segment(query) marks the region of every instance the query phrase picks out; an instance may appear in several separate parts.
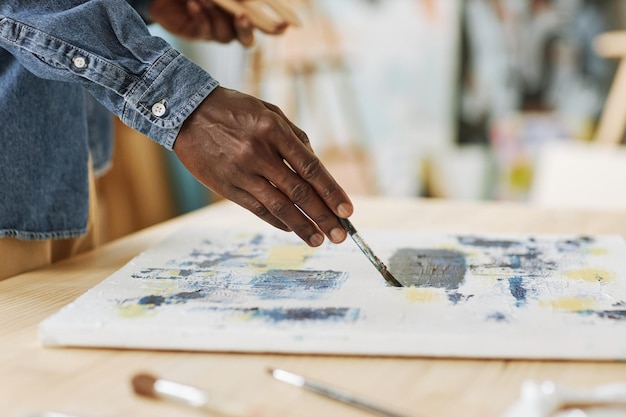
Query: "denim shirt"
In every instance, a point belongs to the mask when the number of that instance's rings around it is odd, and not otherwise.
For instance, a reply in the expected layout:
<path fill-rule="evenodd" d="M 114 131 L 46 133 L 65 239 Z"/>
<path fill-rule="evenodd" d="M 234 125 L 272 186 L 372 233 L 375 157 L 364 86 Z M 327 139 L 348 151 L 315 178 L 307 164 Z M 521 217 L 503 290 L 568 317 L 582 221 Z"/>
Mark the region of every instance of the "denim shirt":
<path fill-rule="evenodd" d="M 218 84 L 216 80 L 160 38 L 150 34 L 147 28 L 149 0 L 0 0 L 0 236 L 24 239 L 74 238 L 85 233 L 88 211 L 88 166 L 90 153 L 96 173 L 107 168 L 111 151 L 111 112 L 127 125 L 143 133 L 170 150 L 183 122 L 200 103 Z"/>

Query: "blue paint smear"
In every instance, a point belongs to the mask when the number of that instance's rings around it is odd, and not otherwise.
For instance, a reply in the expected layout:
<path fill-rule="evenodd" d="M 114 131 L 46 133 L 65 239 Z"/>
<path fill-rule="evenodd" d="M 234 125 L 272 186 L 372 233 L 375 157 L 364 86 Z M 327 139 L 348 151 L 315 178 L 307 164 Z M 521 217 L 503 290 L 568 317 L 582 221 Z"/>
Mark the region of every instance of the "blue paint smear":
<path fill-rule="evenodd" d="M 512 254 L 510 256 L 509 254 L 510 268 L 515 269 L 520 269 L 521 267 L 520 255 Z"/>
<path fill-rule="evenodd" d="M 508 321 L 506 315 L 500 312 L 496 312 L 487 316 L 488 321 L 489 320 L 493 320 L 499 322 L 504 322 Z"/>
<path fill-rule="evenodd" d="M 261 234 L 256 234 L 250 241 L 250 243 L 253 245 L 258 246 L 262 244 L 264 240 L 264 236 Z"/>
<path fill-rule="evenodd" d="M 340 288 L 347 279 L 348 274 L 344 272 L 328 270 L 323 271 L 309 270 L 271 270 L 256 276 L 251 280 L 251 292 L 261 299 L 318 299 L 323 295 Z"/>
<path fill-rule="evenodd" d="M 175 280 L 185 278 L 190 278 L 200 273 L 206 272 L 206 270 L 189 269 L 169 268 L 147 268 L 131 275 L 131 278 L 136 279 L 164 279 Z M 177 275 L 172 275 L 172 271 L 176 271 Z"/>
<path fill-rule="evenodd" d="M 181 262 L 177 261 L 173 261 L 174 265 L 181 267 L 208 268 L 212 268 L 218 265 L 237 259 L 253 259 L 255 255 L 245 255 L 240 253 L 236 250 L 219 253 L 194 249 L 188 256 L 193 259 Z"/>
<path fill-rule="evenodd" d="M 626 320 L 626 310 L 604 310 L 602 311 L 594 311 L 595 314 L 599 317 L 614 320 Z"/>
<path fill-rule="evenodd" d="M 531 271 L 535 270 L 544 271 L 542 270 L 551 271 L 557 269 L 557 264 L 553 261 L 549 261 L 542 259 L 543 253 L 534 247 L 528 247 L 525 252 L 512 253 L 508 254 L 509 264 L 507 265 L 503 265 L 515 270 L 523 270 L 531 272 Z"/>
<path fill-rule="evenodd" d="M 138 300 L 137 304 L 142 305 L 155 306 L 159 306 L 165 303 L 166 302 L 166 298 L 162 296 L 150 295 L 149 296 L 145 296 Z"/>
<path fill-rule="evenodd" d="M 204 294 L 199 290 L 195 291 L 187 292 L 182 292 L 167 296 L 154 295 L 144 296 L 138 300 L 137 304 L 141 305 L 145 305 L 151 307 L 156 307 L 160 306 L 164 304 L 175 304 L 184 303 L 191 299 L 195 299 L 204 297 Z"/>
<path fill-rule="evenodd" d="M 581 236 L 576 238 L 561 240 L 556 243 L 557 250 L 560 252 L 574 252 L 584 248 L 596 241 L 591 237 L 585 236 Z"/>
<path fill-rule="evenodd" d="M 224 275 L 206 276 L 215 271 L 205 270 L 184 270 L 162 269 L 144 269 L 132 277 L 137 279 L 172 280 L 183 280 L 184 291 L 169 295 L 153 294 L 134 299 L 121 300 L 122 305 L 131 303 L 153 308 L 171 304 L 182 304 L 195 300 L 210 303 L 230 304 L 238 302 L 247 297 L 258 300 L 317 300 L 325 297 L 334 292 L 344 284 L 348 277 L 347 272 L 327 270 L 323 271 L 311 270 L 271 270 L 265 273 L 257 275 L 249 281 L 238 279 L 230 275 Z M 176 271 L 176 275 L 171 274 Z"/>
<path fill-rule="evenodd" d="M 601 318 L 606 319 L 617 321 L 622 321 L 626 320 L 626 310 L 580 310 L 575 312 L 580 316 L 588 317 L 589 316 L 596 316 Z"/>
<path fill-rule="evenodd" d="M 463 295 L 457 292 L 448 292 L 447 294 L 448 300 L 452 302 L 454 304 L 456 304 L 462 299 Z"/>
<path fill-rule="evenodd" d="M 262 319 L 268 321 L 274 322 L 293 321 L 320 321 L 343 322 L 355 322 L 359 315 L 360 310 L 355 308 L 341 307 L 327 307 L 323 308 L 274 308 L 266 309 L 262 308 L 254 309 L 242 309 L 242 312 L 248 313 L 254 318 Z"/>
<path fill-rule="evenodd" d="M 505 249 L 521 245 L 521 242 L 517 241 L 510 240 L 496 239 L 488 239 L 483 237 L 469 236 L 458 236 L 457 239 L 460 244 L 467 246 L 480 247 L 497 248 L 501 248 Z"/>
<path fill-rule="evenodd" d="M 513 275 L 527 278 L 548 277 L 552 275 L 558 268 L 558 263 L 554 260 L 552 260 L 539 249 L 527 243 L 526 247 L 514 248 L 514 250 L 504 250 L 502 254 L 497 253 L 493 254 L 493 262 L 487 263 L 474 264 L 470 265 L 470 270 L 477 275 L 491 275 L 495 274 L 508 276 Z"/>
<path fill-rule="evenodd" d="M 509 289 L 511 293 L 516 300 L 516 306 L 519 307 L 523 306 L 526 302 L 527 290 L 523 286 L 523 279 L 520 277 L 512 277 L 508 279 L 509 285 Z"/>
<path fill-rule="evenodd" d="M 449 301 L 456 305 L 457 304 L 462 301 L 464 301 L 468 300 L 474 296 L 473 294 L 467 295 L 454 291 L 455 292 L 451 292 L 447 291 L 447 297 Z"/>

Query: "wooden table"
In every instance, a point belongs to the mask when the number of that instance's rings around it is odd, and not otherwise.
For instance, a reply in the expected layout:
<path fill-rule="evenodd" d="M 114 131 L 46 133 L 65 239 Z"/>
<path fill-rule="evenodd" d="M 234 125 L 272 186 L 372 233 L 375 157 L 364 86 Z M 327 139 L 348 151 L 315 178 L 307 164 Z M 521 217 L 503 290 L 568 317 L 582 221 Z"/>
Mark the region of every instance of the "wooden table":
<path fill-rule="evenodd" d="M 232 203 L 223 202 L 145 230 L 107 245 L 95 251 L 46 268 L 0 282 L 0 408 L 2 417 L 20 416 L 45 410 L 53 410 L 81 417 L 130 416 L 205 416 L 209 414 L 172 403 L 141 398 L 133 394 L 128 381 L 138 371 L 149 371 L 165 378 L 195 385 L 214 392 L 239 398 L 262 406 L 268 416 L 367 416 L 364 412 L 320 397 L 272 379 L 266 372 L 267 367 L 280 367 L 347 389 L 412 416 L 437 417 L 481 417 L 498 416 L 518 398 L 520 385 L 526 379 L 551 379 L 575 388 L 626 380 L 626 363 L 495 360 L 453 360 L 418 358 L 387 358 L 129 351 L 98 349 L 42 349 L 37 336 L 37 326 L 40 321 L 55 312 L 104 279 L 132 258 L 184 224 L 199 221 L 208 225 L 241 227 L 258 225 L 260 220 Z M 626 212 L 565 212 L 512 204 L 355 198 L 356 211 L 352 219 L 361 232 L 370 229 L 410 229 L 422 231 L 471 232 L 614 233 L 626 236 Z"/>

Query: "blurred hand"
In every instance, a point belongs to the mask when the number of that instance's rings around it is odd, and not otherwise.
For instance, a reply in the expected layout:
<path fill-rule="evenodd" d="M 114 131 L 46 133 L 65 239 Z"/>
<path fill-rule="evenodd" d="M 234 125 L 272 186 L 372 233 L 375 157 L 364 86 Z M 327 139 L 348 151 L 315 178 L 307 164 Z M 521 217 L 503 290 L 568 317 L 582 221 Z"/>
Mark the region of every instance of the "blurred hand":
<path fill-rule="evenodd" d="M 243 14 L 236 16 L 220 8 L 209 0 L 152 0 L 151 7 L 151 15 L 153 20 L 171 33 L 182 38 L 192 40 L 212 40 L 223 43 L 227 43 L 237 39 L 243 46 L 251 46 L 254 41 L 253 27 L 250 23 L 249 18 Z"/>
<path fill-rule="evenodd" d="M 218 87 L 209 95 L 184 123 L 174 145 L 174 151 L 189 171 L 205 186 L 240 205 L 272 225 L 283 230 L 293 231 L 311 246 L 318 246 L 324 241 L 324 233 L 333 243 L 340 243 L 347 237 L 336 216 L 348 217 L 352 214 L 353 206 L 345 192 L 336 182 L 314 154 L 306 134 L 289 121 L 279 108 L 248 95 L 236 91 Z"/>

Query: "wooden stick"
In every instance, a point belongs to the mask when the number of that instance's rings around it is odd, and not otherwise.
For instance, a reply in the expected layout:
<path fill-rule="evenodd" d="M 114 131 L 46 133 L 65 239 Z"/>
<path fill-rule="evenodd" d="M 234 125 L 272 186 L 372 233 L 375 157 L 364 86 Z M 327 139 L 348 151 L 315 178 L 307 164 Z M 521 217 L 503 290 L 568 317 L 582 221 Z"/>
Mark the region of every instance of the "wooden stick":
<path fill-rule="evenodd" d="M 626 31 L 614 31 L 612 32 L 607 32 L 597 36 L 594 41 L 593 45 L 595 50 L 601 57 L 608 58 L 621 58 L 626 57 Z"/>
<path fill-rule="evenodd" d="M 604 108 L 595 133 L 594 141 L 602 144 L 615 145 L 619 145 L 626 129 L 626 31 L 615 31 L 605 33 L 597 36 L 594 42 L 594 47 L 599 56 L 606 58 L 618 58 L 620 61 L 605 103 Z"/>
<path fill-rule="evenodd" d="M 302 25 L 301 20 L 290 5 L 286 0 L 261 0 L 268 5 L 281 17 L 290 24 L 298 27 Z"/>
<path fill-rule="evenodd" d="M 288 24 L 284 19 L 280 18 L 280 16 L 267 6 L 264 1 L 250 0 L 245 0 L 244 4 L 248 14 L 251 18 L 260 22 L 262 21 L 266 28 L 265 30 L 260 26 L 258 27 L 268 33 L 278 33 L 284 31 Z M 275 25 L 272 30 L 270 25 Z"/>
<path fill-rule="evenodd" d="M 295 12 L 282 0 L 245 0 L 241 1 L 235 0 L 211 0 L 217 5 L 227 11 L 236 15 L 246 15 L 250 20 L 251 24 L 264 32 L 271 34 L 281 33 L 285 29 L 288 24 L 301 25 L 300 21 Z M 276 17 L 268 13 L 267 7 L 270 7 L 275 13 Z"/>
<path fill-rule="evenodd" d="M 242 3 L 236 0 L 211 0 L 216 4 L 225 10 L 235 15 L 241 15 L 246 13 L 246 9 L 244 8 Z"/>
<path fill-rule="evenodd" d="M 600 118 L 594 139 L 594 142 L 610 145 L 619 145 L 622 139 L 626 126 L 626 58 L 622 58 L 616 72 Z"/>

